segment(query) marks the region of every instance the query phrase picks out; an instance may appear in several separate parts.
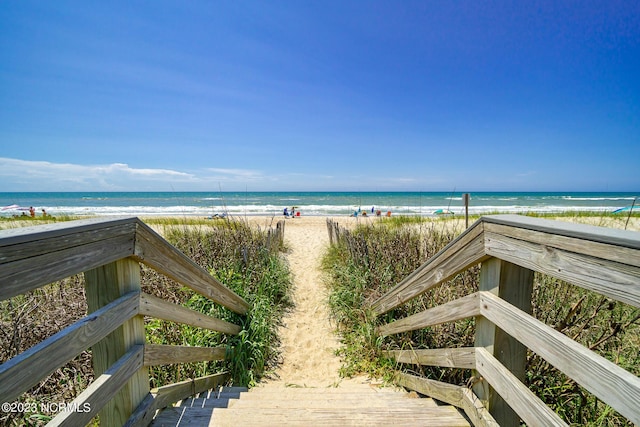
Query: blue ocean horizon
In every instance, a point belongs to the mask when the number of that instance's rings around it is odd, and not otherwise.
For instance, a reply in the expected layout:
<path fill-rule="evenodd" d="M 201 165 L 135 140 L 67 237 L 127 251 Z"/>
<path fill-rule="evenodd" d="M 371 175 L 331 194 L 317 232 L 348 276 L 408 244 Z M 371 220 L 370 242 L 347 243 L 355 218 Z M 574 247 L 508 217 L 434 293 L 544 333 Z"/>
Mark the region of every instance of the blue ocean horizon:
<path fill-rule="evenodd" d="M 294 207 L 304 215 L 317 216 L 333 216 L 350 215 L 357 210 L 371 211 L 371 209 L 402 215 L 415 215 L 430 216 L 440 209 L 449 210 L 455 214 L 464 214 L 463 192 L 289 192 L 213 192 L 0 192 L 0 216 L 11 216 L 32 206 L 39 212 L 44 209 L 51 215 L 130 216 L 206 216 L 224 213 L 231 215 L 281 215 L 284 208 Z M 632 205 L 638 194 L 629 192 L 470 192 L 469 212 L 473 214 L 538 212 L 545 213 L 577 211 L 609 212 Z"/>

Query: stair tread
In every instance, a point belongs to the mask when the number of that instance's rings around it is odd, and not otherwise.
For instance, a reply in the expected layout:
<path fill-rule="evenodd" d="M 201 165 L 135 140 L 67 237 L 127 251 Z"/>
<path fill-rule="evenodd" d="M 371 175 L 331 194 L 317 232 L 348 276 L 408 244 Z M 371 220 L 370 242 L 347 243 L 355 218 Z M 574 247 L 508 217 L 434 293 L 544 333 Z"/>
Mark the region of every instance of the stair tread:
<path fill-rule="evenodd" d="M 327 425 L 333 424 L 338 425 L 414 425 L 423 424 L 433 426 L 441 425 L 452 426 L 470 426 L 453 407 L 438 407 L 436 408 L 424 408 L 420 410 L 415 409 L 404 411 L 391 410 L 387 408 L 369 408 L 365 410 L 358 408 L 339 410 L 330 408 L 322 409 L 292 409 L 282 410 L 278 409 L 220 410 L 214 410 L 211 425 L 231 425 L 236 424 L 244 426 L 259 425 Z"/>
<path fill-rule="evenodd" d="M 373 387 L 367 384 L 351 384 L 346 387 L 299 387 L 265 386 L 253 388 L 248 392 L 246 388 L 236 387 L 227 387 L 184 400 L 179 407 L 167 408 L 158 415 L 152 425 L 156 427 L 163 426 L 175 426 L 187 424 L 201 426 L 223 426 L 234 425 L 249 426 L 282 425 L 297 426 L 316 425 L 335 426 L 364 425 L 379 426 L 386 425 L 403 426 L 424 425 L 448 427 L 469 426 L 468 421 L 452 406 L 440 406 L 429 398 L 420 398 L 401 389 Z"/>

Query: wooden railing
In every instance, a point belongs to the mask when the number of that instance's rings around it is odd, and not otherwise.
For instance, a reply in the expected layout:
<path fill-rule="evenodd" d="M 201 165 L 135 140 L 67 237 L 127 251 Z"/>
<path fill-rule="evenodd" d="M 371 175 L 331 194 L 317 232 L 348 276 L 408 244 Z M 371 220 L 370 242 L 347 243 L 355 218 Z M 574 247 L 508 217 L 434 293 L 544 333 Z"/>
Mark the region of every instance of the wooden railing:
<path fill-rule="evenodd" d="M 157 410 L 193 394 L 213 388 L 229 378 L 226 372 L 149 390 L 148 366 L 164 364 L 219 360 L 225 359 L 225 348 L 154 345 L 145 343 L 144 315 L 230 334 L 239 334 L 241 327 L 141 292 L 140 262 L 239 314 L 246 314 L 249 304 L 227 288 L 137 218 L 118 219 L 93 219 L 0 231 L 0 302 L 78 273 L 84 273 L 88 315 L 70 326 L 0 365 L 0 402 L 12 402 L 23 393 L 85 350 L 91 347 L 96 378 L 82 393 L 51 421 L 50 425 L 83 426 L 99 413 L 101 426 L 148 425 Z"/>
<path fill-rule="evenodd" d="M 531 316 L 531 300 L 534 272 L 540 272 L 635 307 L 640 307 L 640 233 L 510 215 L 496 215 L 482 218 L 386 294 L 373 303 L 370 308 L 378 315 L 386 313 L 471 267 L 481 263 L 479 291 L 450 302 L 380 326 L 377 331 L 383 336 L 421 329 L 429 326 L 475 317 L 475 347 L 387 351 L 386 356 L 405 363 L 476 370 L 477 383 L 471 389 L 398 372 L 398 382 L 402 385 L 463 409 L 476 426 L 493 425 L 509 426 L 518 425 L 521 419 L 529 425 L 567 425 L 523 384 L 527 348 L 537 354 L 634 423 L 640 425 L 640 379 L 634 375 Z"/>

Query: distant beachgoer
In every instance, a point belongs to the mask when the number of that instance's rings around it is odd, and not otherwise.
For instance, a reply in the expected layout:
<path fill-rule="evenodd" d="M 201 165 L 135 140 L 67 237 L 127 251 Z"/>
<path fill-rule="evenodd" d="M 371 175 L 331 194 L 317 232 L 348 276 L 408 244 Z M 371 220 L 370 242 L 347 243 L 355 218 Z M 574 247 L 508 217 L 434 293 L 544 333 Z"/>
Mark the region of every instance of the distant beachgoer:
<path fill-rule="evenodd" d="M 47 216 L 47 214 L 44 208 L 42 210 L 42 216 L 45 217 Z"/>
<path fill-rule="evenodd" d="M 288 218 L 289 216 L 288 208 L 286 207 L 285 206 L 283 213 L 285 218 Z"/>
<path fill-rule="evenodd" d="M 29 209 L 30 215 L 32 218 L 35 218 L 35 208 L 33 208 L 32 205 Z"/>
<path fill-rule="evenodd" d="M 292 207 L 291 211 L 291 215 L 294 219 L 295 217 L 295 207 Z"/>
<path fill-rule="evenodd" d="M 372 206 L 371 211 L 372 215 L 374 212 L 374 206 Z"/>

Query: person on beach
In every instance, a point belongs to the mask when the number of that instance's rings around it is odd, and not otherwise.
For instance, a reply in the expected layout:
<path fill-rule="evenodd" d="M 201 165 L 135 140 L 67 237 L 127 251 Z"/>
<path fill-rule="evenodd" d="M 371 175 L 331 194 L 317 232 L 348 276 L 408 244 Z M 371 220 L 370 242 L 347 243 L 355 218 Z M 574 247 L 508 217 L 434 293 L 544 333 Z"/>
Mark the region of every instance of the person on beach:
<path fill-rule="evenodd" d="M 47 214 L 44 208 L 42 210 L 42 216 L 45 217 L 47 216 Z"/>
<path fill-rule="evenodd" d="M 285 218 L 288 218 L 289 216 L 288 208 L 286 207 L 285 206 L 283 213 Z"/>
<path fill-rule="evenodd" d="M 35 208 L 32 206 L 29 208 L 30 216 L 33 218 L 35 218 Z"/>

